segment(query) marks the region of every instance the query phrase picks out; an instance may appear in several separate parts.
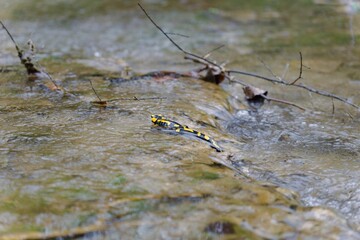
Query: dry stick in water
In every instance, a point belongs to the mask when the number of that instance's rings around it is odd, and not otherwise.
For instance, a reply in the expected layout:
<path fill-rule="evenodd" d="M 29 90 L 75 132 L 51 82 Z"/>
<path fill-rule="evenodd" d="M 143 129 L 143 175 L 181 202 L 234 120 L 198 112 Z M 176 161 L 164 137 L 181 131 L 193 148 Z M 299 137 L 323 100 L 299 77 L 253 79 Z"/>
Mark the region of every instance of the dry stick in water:
<path fill-rule="evenodd" d="M 322 96 L 327 97 L 334 99 L 335 99 L 360 110 L 360 106 L 357 105 L 344 98 L 328 92 L 326 91 L 320 90 L 313 88 L 301 83 L 296 83 L 298 80 L 302 78 L 302 55 L 300 54 L 301 61 L 299 77 L 292 82 L 290 83 L 285 81 L 281 79 L 278 79 L 262 76 L 258 74 L 250 72 L 235 70 L 227 70 L 226 72 L 231 74 L 232 73 L 244 75 L 257 78 L 271 82 L 287 86 L 292 86 L 300 88 L 302 88 L 308 91 Z M 244 85 L 244 83 L 240 81 L 232 79 L 230 81 Z"/>
<path fill-rule="evenodd" d="M 178 33 L 168 32 L 165 34 L 170 35 L 174 35 L 186 38 L 190 38 L 190 36 Z"/>
<path fill-rule="evenodd" d="M 203 58 L 205 58 L 205 59 L 209 57 L 211 54 L 212 53 L 226 46 L 223 44 L 211 50 L 204 55 Z"/>
<path fill-rule="evenodd" d="M 147 17 L 159 31 L 165 35 L 171 42 L 175 47 L 185 54 L 185 59 L 191 60 L 196 63 L 202 64 L 206 66 L 207 66 L 200 70 L 201 71 L 207 69 L 209 65 L 216 68 L 219 72 L 219 73 L 223 72 L 225 73 L 226 72 L 223 66 L 219 65 L 218 64 L 207 59 L 210 53 L 211 53 L 223 47 L 225 45 L 222 45 L 214 49 L 209 52 L 203 57 L 200 56 L 187 51 L 186 51 L 175 42 L 159 25 L 155 22 L 141 5 L 139 2 L 138 5 Z M 304 110 L 305 109 L 293 103 L 286 101 L 278 99 L 270 98 L 271 97 L 263 97 L 269 101 L 273 101 L 294 106 L 300 109 Z M 235 81 L 246 87 L 246 86 L 250 86 L 250 85 L 239 80 Z M 231 77 L 225 74 L 224 73 L 224 77 L 230 81 L 232 81 Z M 226 73 L 230 74 L 230 71 Z"/>
<path fill-rule="evenodd" d="M 11 40 L 14 44 L 19 57 L 21 62 L 25 67 L 27 71 L 28 75 L 35 75 L 39 73 L 41 73 L 41 71 L 37 69 L 33 63 L 32 64 L 32 59 L 29 57 L 25 57 L 24 55 L 24 51 L 19 48 L 13 37 L 1 20 L 0 23 L 5 31 L 6 31 Z"/>
<path fill-rule="evenodd" d="M 287 101 L 283 100 L 270 97 L 263 95 L 261 95 L 263 98 L 269 101 L 277 102 L 280 103 L 290 105 L 300 109 L 301 110 L 305 111 L 306 109 L 294 103 Z"/>
<path fill-rule="evenodd" d="M 190 56 L 197 59 L 200 59 L 206 62 L 211 65 L 221 68 L 219 65 L 207 59 L 192 53 L 185 50 L 176 43 L 161 27 L 155 22 L 141 5 L 139 2 L 138 5 L 147 17 L 159 31 L 165 35 L 165 36 L 175 47 L 186 55 Z"/>
<path fill-rule="evenodd" d="M 273 77 L 279 80 L 281 80 L 281 77 L 277 76 L 272 70 L 266 63 L 264 60 L 259 57 L 258 58 L 258 59 L 262 64 L 268 71 Z"/>
<path fill-rule="evenodd" d="M 296 82 L 302 78 L 303 63 L 303 59 L 301 51 L 299 52 L 300 58 L 300 65 L 299 74 L 298 78 L 297 78 L 291 83 L 290 84 L 290 85 L 294 85 Z"/>
<path fill-rule="evenodd" d="M 49 73 L 46 71 L 40 66 L 41 70 L 38 69 L 32 61 L 32 59 L 30 56 L 26 57 L 24 55 L 24 51 L 20 49 L 18 45 L 14 39 L 12 35 L 3 23 L 1 20 L 0 23 L 5 31 L 6 31 L 11 40 L 14 44 L 19 58 L 21 62 L 25 67 L 29 76 L 35 76 L 38 74 L 44 73 L 53 84 L 56 87 L 51 89 L 54 90 L 61 90 L 61 89 L 56 83 Z M 34 46 L 30 40 L 28 43 L 30 47 L 31 53 L 34 54 Z"/>
<path fill-rule="evenodd" d="M 104 102 L 97 93 L 93 86 L 92 81 L 89 79 L 90 84 L 93 91 L 99 100 L 100 102 Z"/>
<path fill-rule="evenodd" d="M 89 79 L 90 84 L 92 89 L 94 93 L 97 97 L 99 101 L 92 101 L 92 103 L 98 105 L 102 106 L 106 106 L 108 102 L 120 101 L 133 100 L 137 101 L 148 100 L 159 100 L 168 99 L 165 97 L 153 97 L 143 98 L 139 98 L 135 96 L 132 98 L 118 98 L 106 100 L 102 100 L 93 86 L 92 81 Z"/>
<path fill-rule="evenodd" d="M 37 64 L 40 66 L 41 70 L 41 72 L 45 74 L 48 78 L 53 83 L 55 87 L 55 90 L 65 90 L 63 89 L 62 89 L 57 85 L 55 81 L 49 73 L 45 70 L 43 69 L 45 68 L 41 67 L 39 63 Z"/>
<path fill-rule="evenodd" d="M 108 102 L 119 101 L 135 100 L 136 101 L 151 100 L 163 100 L 168 98 L 164 97 L 153 97 L 143 98 L 139 98 L 135 96 L 132 98 L 117 98 L 108 100 Z"/>
<path fill-rule="evenodd" d="M 352 103 L 348 100 L 344 98 L 328 92 L 321 90 L 316 89 L 303 84 L 296 84 L 297 81 L 302 78 L 302 71 L 303 67 L 302 60 L 302 55 L 300 51 L 300 68 L 299 77 L 291 83 L 289 83 L 281 79 L 276 79 L 267 77 L 254 73 L 244 71 L 236 70 L 229 70 L 225 71 L 228 75 L 224 76 L 231 82 L 239 83 L 244 86 L 251 86 L 246 83 L 239 80 L 235 80 L 230 77 L 231 73 L 239 74 L 253 77 L 272 82 L 272 83 L 276 83 L 288 86 L 293 86 L 298 87 L 322 96 L 332 98 L 342 102 L 360 110 L 360 106 Z M 220 68 L 218 69 L 223 69 L 223 67 L 205 58 L 187 51 L 182 48 L 162 29 L 149 15 L 139 2 L 138 5 L 147 17 L 159 31 L 163 33 L 173 44 L 178 49 L 185 54 L 185 58 L 193 61 L 199 63 L 206 65 L 210 65 Z"/>

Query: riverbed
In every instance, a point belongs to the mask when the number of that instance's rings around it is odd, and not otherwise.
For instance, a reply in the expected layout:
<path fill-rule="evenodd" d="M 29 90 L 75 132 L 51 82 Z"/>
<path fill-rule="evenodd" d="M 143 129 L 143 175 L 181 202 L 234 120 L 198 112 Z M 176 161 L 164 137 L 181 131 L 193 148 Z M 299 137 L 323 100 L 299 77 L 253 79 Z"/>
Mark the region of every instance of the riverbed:
<path fill-rule="evenodd" d="M 306 110 L 275 102 L 267 102 L 258 110 L 251 109 L 245 99 L 241 85 L 227 81 L 217 84 L 187 77 L 132 77 L 156 71 L 187 72 L 202 66 L 184 59 L 183 54 L 155 27 L 133 1 L 69 1 L 1 0 L 0 17 L 20 47 L 26 49 L 28 40 L 32 41 L 36 49 L 34 59 L 42 69 L 46 70 L 64 91 L 51 91 L 49 79 L 28 80 L 25 69 L 20 63 L 14 45 L 4 30 L 0 31 L 0 238 L 7 239 L 77 236 L 86 239 L 176 239 L 360 239 L 360 137 L 359 110 L 336 100 L 290 86 L 283 86 L 247 76 L 233 75 L 237 79 L 267 91 L 269 96 L 295 103 Z M 358 45 L 360 30 L 360 3 L 356 1 L 251 1 L 178 1 L 153 0 L 140 2 L 158 24 L 184 49 L 202 56 L 219 46 L 225 45 L 212 53 L 210 58 L 228 69 L 248 71 L 272 78 L 280 78 L 290 82 L 299 76 L 300 52 L 303 58 L 302 83 L 346 98 L 354 104 L 360 105 L 360 49 Z M 210 136 L 225 150 L 218 153 L 204 141 L 164 131 L 153 125 L 150 118 L 151 114 L 159 114 Z M 118 99 L 103 107 L 91 104 L 98 99 L 91 86 L 90 80 L 101 100 Z"/>

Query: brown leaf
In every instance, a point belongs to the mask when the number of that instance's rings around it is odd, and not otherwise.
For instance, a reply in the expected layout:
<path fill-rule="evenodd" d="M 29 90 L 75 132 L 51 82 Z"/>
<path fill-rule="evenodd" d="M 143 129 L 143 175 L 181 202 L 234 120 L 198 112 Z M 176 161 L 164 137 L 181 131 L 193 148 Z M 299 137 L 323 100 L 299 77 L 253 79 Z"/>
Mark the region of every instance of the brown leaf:
<path fill-rule="evenodd" d="M 205 77 L 203 77 L 203 80 L 217 84 L 220 84 L 225 78 L 225 72 L 219 69 L 215 68 L 209 68 Z"/>
<path fill-rule="evenodd" d="M 259 97 L 266 96 L 268 92 L 264 90 L 254 87 L 250 86 L 249 86 L 247 86 L 243 88 L 244 93 L 247 100 L 251 100 L 255 98 L 255 97 Z"/>
<path fill-rule="evenodd" d="M 245 97 L 247 101 L 251 108 L 258 109 L 263 106 L 264 102 L 265 102 L 266 96 L 269 93 L 266 91 L 255 87 L 249 86 L 247 86 L 243 88 L 243 89 L 245 96 Z"/>

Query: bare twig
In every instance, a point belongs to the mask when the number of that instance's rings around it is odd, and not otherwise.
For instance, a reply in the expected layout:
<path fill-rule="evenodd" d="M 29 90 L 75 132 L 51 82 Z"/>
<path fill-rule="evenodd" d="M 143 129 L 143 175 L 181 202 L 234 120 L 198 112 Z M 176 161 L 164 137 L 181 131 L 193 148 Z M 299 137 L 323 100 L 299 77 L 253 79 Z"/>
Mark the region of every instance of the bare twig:
<path fill-rule="evenodd" d="M 232 73 L 244 75 L 261 79 L 271 82 L 281 84 L 287 86 L 292 86 L 305 89 L 306 90 L 322 96 L 332 98 L 342 102 L 351 106 L 355 108 L 360 109 L 360 106 L 357 105 L 344 98 L 328 92 L 326 91 L 316 89 L 308 86 L 301 83 L 297 84 L 292 84 L 282 80 L 267 77 L 259 75 L 259 74 L 249 72 L 236 70 L 228 70 L 227 73 Z M 243 85 L 244 84 L 242 81 L 234 80 L 236 79 L 231 79 L 232 82 L 235 82 Z"/>
<path fill-rule="evenodd" d="M 299 74 L 298 78 L 297 78 L 291 83 L 289 84 L 293 85 L 299 80 L 302 78 L 303 64 L 303 59 L 301 51 L 299 52 L 300 58 L 300 65 Z"/>
<path fill-rule="evenodd" d="M 265 62 L 264 60 L 259 57 L 258 58 L 258 59 L 263 65 L 270 73 L 273 77 L 279 80 L 281 80 L 281 77 L 277 76 L 272 70 Z"/>
<path fill-rule="evenodd" d="M 285 76 L 287 69 L 288 66 L 286 66 L 283 74 L 283 77 L 280 77 L 275 74 L 270 67 L 266 64 L 264 60 L 259 57 L 258 58 L 259 60 L 263 65 L 270 73 L 274 78 L 280 81 L 282 81 L 285 77 Z M 301 51 L 300 53 L 299 51 L 300 59 L 299 76 L 291 83 L 290 83 L 291 85 L 295 84 L 298 80 L 302 78 L 303 66 L 303 59 Z"/>
<path fill-rule="evenodd" d="M 167 35 L 173 35 L 180 36 L 186 38 L 190 38 L 190 36 L 178 33 L 166 32 Z"/>
<path fill-rule="evenodd" d="M 20 60 L 22 64 L 23 64 L 27 71 L 28 75 L 35 76 L 41 73 L 41 71 L 36 68 L 32 61 L 31 57 L 29 56 L 24 55 L 24 51 L 19 48 L 13 37 L 1 20 L 0 23 L 5 31 L 6 31 L 11 40 L 14 44 Z"/>
<path fill-rule="evenodd" d="M 101 103 L 102 101 L 103 103 L 103 101 L 97 93 L 93 86 L 92 81 L 89 79 L 90 84 L 93 91 Z"/>
<path fill-rule="evenodd" d="M 111 99 L 107 100 L 107 102 L 120 101 L 130 101 L 134 100 L 137 101 L 152 100 L 163 100 L 168 98 L 164 97 L 153 97 L 143 98 L 139 98 L 135 96 L 132 98 L 121 98 Z"/>
<path fill-rule="evenodd" d="M 139 2 L 138 5 L 147 17 L 158 30 L 165 35 L 166 38 L 179 50 L 186 55 L 185 57 L 186 59 L 186 56 L 190 56 L 194 59 L 199 59 L 208 64 L 221 68 L 221 66 L 220 66 L 214 62 L 211 61 L 198 55 L 192 53 L 185 50 L 181 47 L 165 32 L 150 16 L 147 12 L 141 5 Z"/>
<path fill-rule="evenodd" d="M 326 91 L 316 89 L 301 83 L 297 84 L 295 83 L 299 80 L 303 78 L 302 77 L 303 67 L 310 68 L 304 65 L 303 64 L 303 59 L 301 51 L 300 53 L 299 51 L 300 59 L 299 76 L 292 82 L 290 83 L 285 81 L 281 78 L 275 75 L 267 65 L 260 59 L 260 60 L 264 65 L 271 73 L 274 77 L 274 78 L 267 77 L 254 73 L 244 71 L 232 70 L 225 71 L 229 74 L 234 73 L 244 75 L 261 79 L 274 83 L 275 83 L 287 86 L 293 86 L 297 87 L 302 88 L 308 91 L 322 96 L 332 98 L 330 99 L 335 99 L 346 104 L 358 109 L 360 109 L 360 106 L 357 105 L 351 102 L 347 99 L 334 94 L 330 93 Z M 244 81 L 235 80 L 231 78 L 228 78 L 230 82 L 235 82 L 240 84 L 244 86 L 250 86 L 243 82 Z"/>
<path fill-rule="evenodd" d="M 258 107 L 264 103 L 264 100 L 272 101 L 276 102 L 293 106 L 298 108 L 304 111 L 305 109 L 296 104 L 285 100 L 273 98 L 268 96 L 268 91 L 252 86 L 245 86 L 247 87 L 243 87 L 243 89 L 245 96 L 246 100 L 249 102 L 250 106 L 253 105 L 255 104 L 256 102 Z"/>
<path fill-rule="evenodd" d="M 352 114 L 347 111 L 346 112 L 351 119 L 354 120 L 354 116 L 352 116 Z"/>
<path fill-rule="evenodd" d="M 229 74 L 234 73 L 249 76 L 265 80 L 270 82 L 275 83 L 281 84 L 287 86 L 292 86 L 302 88 L 306 90 L 317 94 L 323 96 L 335 99 L 351 106 L 355 108 L 360 109 L 358 105 L 354 104 L 347 99 L 325 91 L 316 89 L 303 84 L 297 84 L 296 82 L 302 78 L 302 70 L 304 66 L 302 62 L 302 54 L 303 53 L 299 52 L 300 58 L 300 70 L 298 78 L 293 81 L 294 82 L 289 83 L 281 79 L 282 78 L 276 79 L 267 77 L 254 73 L 243 71 L 233 70 L 229 70 L 225 71 L 224 68 L 216 63 L 205 58 L 187 51 L 182 48 L 155 22 L 141 5 L 139 2 L 138 5 L 147 17 L 159 31 L 163 33 L 168 40 L 180 51 L 185 54 L 185 59 L 189 59 L 196 63 L 202 64 L 209 67 L 217 67 L 219 71 L 224 71 L 225 75 L 225 78 L 231 82 L 235 82 L 240 84 L 244 86 L 249 86 L 249 84 L 239 80 L 234 80 Z"/>
<path fill-rule="evenodd" d="M 233 75 L 232 77 L 228 71 L 226 76 L 225 74 L 225 77 L 229 82 L 230 83 L 234 82 L 239 84 L 243 86 L 244 87 L 246 87 L 251 86 L 251 85 L 245 82 L 238 79 L 235 80 L 233 77 Z"/>
<path fill-rule="evenodd" d="M 57 85 L 55 81 L 49 73 L 38 63 L 37 64 L 40 68 L 42 73 L 44 73 L 52 83 L 53 83 L 57 90 L 58 90 L 62 89 Z"/>
<path fill-rule="evenodd" d="M 181 51 L 186 54 L 189 54 L 183 49 L 170 37 L 169 36 L 156 22 L 152 19 L 146 11 L 141 5 L 139 2 L 138 5 L 142 10 L 147 17 L 159 31 L 161 31 L 173 44 L 175 46 Z"/>
<path fill-rule="evenodd" d="M 102 100 L 98 94 L 93 86 L 92 81 L 89 79 L 90 84 L 93 91 L 99 100 L 100 101 L 95 101 L 95 103 L 102 103 L 102 104 L 107 102 L 122 101 L 129 101 L 127 100 L 133 101 L 152 100 L 159 100 L 168 99 L 165 97 L 153 97 L 143 98 L 139 98 L 135 96 L 132 98 L 118 98 L 106 100 Z"/>
<path fill-rule="evenodd" d="M 300 109 L 304 111 L 305 111 L 305 108 L 302 107 L 294 103 L 287 101 L 283 100 L 270 97 L 269 97 L 265 95 L 260 95 L 264 98 L 269 101 L 277 102 L 280 103 L 290 105 Z"/>
<path fill-rule="evenodd" d="M 2 27 L 7 33 L 10 38 L 14 44 L 17 51 L 19 53 L 21 52 L 17 44 L 12 35 L 8 30 L 5 25 L 4 25 L 2 21 L 0 21 L 0 23 L 2 26 Z M 19 57 L 21 58 L 20 55 Z"/>
<path fill-rule="evenodd" d="M 221 45 L 211 50 L 204 55 L 203 58 L 208 58 L 211 54 L 212 53 L 224 47 L 226 45 L 222 44 L 224 45 Z"/>

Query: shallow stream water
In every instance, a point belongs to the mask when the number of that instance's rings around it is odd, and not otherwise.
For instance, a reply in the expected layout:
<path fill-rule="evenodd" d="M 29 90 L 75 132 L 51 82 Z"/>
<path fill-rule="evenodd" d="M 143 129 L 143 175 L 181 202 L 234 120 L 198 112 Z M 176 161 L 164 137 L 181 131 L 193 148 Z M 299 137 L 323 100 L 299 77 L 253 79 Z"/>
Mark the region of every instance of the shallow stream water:
<path fill-rule="evenodd" d="M 133 1 L 88 1 L 0 0 L 0 17 L 20 46 L 25 48 L 29 38 L 35 44 L 37 61 L 68 94 L 62 94 L 48 90 L 49 80 L 28 81 L 12 42 L 3 29 L 0 36 L 0 239 L 25 239 L 71 235 L 86 239 L 158 239 L 360 239 L 360 111 L 342 103 L 293 87 L 286 87 L 240 75 L 235 78 L 269 91 L 269 96 L 297 103 L 307 110 L 303 111 L 285 104 L 267 103 L 256 112 L 248 109 L 241 86 L 225 81 L 219 85 L 191 78 L 147 78 L 130 81 L 111 80 L 123 76 L 126 68 L 134 75 L 161 70 L 185 72 L 200 66 L 183 59 L 183 55 L 152 25 Z M 226 45 L 210 56 L 220 63 L 229 61 L 225 68 L 254 72 L 268 77 L 281 76 L 290 81 L 299 75 L 299 50 L 302 54 L 304 66 L 302 83 L 346 97 L 355 104 L 360 105 L 360 49 L 358 45 L 360 30 L 360 1 L 315 0 L 287 1 L 187 1 L 143 0 L 142 4 L 166 31 L 189 36 L 172 36 L 186 50 L 202 55 L 221 45 Z M 219 154 L 202 141 L 160 131 L 151 123 L 150 114 L 160 114 L 211 136 L 225 149 Z M 105 108 L 91 105 L 97 98 L 91 88 L 90 80 L 102 99 L 164 98 L 160 99 L 113 101 Z"/>

